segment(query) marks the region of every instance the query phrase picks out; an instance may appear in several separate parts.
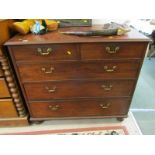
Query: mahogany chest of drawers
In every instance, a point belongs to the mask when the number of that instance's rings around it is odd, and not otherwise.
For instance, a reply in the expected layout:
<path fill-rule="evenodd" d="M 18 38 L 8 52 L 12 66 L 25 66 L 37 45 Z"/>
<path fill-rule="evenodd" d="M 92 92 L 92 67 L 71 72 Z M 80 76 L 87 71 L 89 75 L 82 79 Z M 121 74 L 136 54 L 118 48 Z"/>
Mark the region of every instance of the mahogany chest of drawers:
<path fill-rule="evenodd" d="M 48 33 L 44 35 L 35 35 L 29 34 L 24 36 L 18 35 L 9 40 L 6 44 L 9 50 L 9 54 L 19 81 L 24 98 L 30 114 L 30 120 L 41 120 L 67 118 L 98 118 L 111 117 L 122 118 L 127 117 L 128 112 L 139 74 L 149 39 L 136 31 L 134 30 L 123 36 L 99 37 L 84 37 L 64 35 L 56 31 Z M 92 28 L 84 28 L 62 28 L 58 31 L 79 30 L 87 30 Z"/>

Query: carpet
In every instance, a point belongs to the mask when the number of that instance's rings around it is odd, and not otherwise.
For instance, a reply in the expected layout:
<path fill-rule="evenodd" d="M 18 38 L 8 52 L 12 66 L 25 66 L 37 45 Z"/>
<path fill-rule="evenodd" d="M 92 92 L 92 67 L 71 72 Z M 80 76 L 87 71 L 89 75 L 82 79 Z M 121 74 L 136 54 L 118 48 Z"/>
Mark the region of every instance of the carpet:
<path fill-rule="evenodd" d="M 53 135 L 51 134 L 58 135 L 140 135 L 142 134 L 134 118 L 133 114 L 129 111 L 128 118 L 124 119 L 124 121 L 120 122 L 115 119 L 86 119 L 66 120 L 56 120 L 44 121 L 43 123 L 39 124 L 34 124 L 30 126 L 22 127 L 1 128 L 0 129 L 0 135 Z"/>

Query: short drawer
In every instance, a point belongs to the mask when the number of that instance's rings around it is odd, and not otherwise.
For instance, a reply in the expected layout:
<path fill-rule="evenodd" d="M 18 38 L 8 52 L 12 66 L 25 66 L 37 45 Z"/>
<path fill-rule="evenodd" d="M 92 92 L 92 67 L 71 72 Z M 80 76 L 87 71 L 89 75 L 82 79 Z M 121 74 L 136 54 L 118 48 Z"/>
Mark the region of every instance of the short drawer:
<path fill-rule="evenodd" d="M 118 80 L 114 81 L 112 80 L 109 80 L 105 81 L 75 81 L 55 82 L 29 83 L 24 84 L 24 87 L 28 100 L 41 100 L 60 99 L 78 98 L 105 97 L 110 97 L 127 96 L 131 96 L 134 88 L 135 82 L 134 80 Z"/>
<path fill-rule="evenodd" d="M 17 117 L 18 116 L 13 102 L 12 99 L 0 99 L 0 118 L 15 117 Z"/>
<path fill-rule="evenodd" d="M 118 62 L 118 61 L 101 61 L 99 62 L 77 62 L 57 63 L 38 63 L 20 64 L 18 67 L 20 75 L 22 81 L 38 81 L 43 80 L 41 81 L 50 80 L 54 80 L 73 79 L 100 79 L 105 79 L 130 78 L 134 78 L 137 76 L 137 72 L 140 65 L 140 63 L 135 61 L 131 62 L 125 61 Z"/>
<path fill-rule="evenodd" d="M 0 98 L 3 98 L 10 97 L 10 94 L 8 89 L 7 84 L 4 78 L 0 78 Z"/>
<path fill-rule="evenodd" d="M 129 105 L 129 98 L 115 98 L 117 99 L 113 99 L 95 100 L 83 100 L 61 101 L 57 101 L 49 102 L 51 101 L 45 102 L 33 102 L 29 103 L 29 107 L 31 112 L 31 117 L 37 118 L 46 117 L 75 117 L 94 116 L 109 116 L 126 115 L 128 111 Z"/>
<path fill-rule="evenodd" d="M 134 42 L 130 43 L 131 42 L 123 43 L 119 43 L 115 42 L 117 43 L 91 43 L 81 44 L 81 59 L 85 60 L 102 59 L 111 59 L 130 58 L 142 58 L 144 54 L 145 50 L 146 52 L 147 42 L 146 44 L 142 43 L 139 42 L 139 43 Z"/>
<path fill-rule="evenodd" d="M 16 61 L 39 61 L 56 60 L 76 60 L 78 59 L 78 55 L 77 48 L 76 44 L 51 44 L 47 45 L 29 45 L 23 46 L 25 45 L 19 46 L 17 46 L 11 47 L 12 52 Z"/>

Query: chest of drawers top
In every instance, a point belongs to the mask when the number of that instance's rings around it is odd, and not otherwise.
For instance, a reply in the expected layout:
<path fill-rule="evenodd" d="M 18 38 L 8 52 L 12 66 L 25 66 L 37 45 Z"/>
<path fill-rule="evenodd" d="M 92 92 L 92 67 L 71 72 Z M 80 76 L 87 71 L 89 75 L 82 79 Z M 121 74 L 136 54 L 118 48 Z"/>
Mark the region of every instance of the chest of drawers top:
<path fill-rule="evenodd" d="M 46 34 L 42 35 L 35 35 L 31 34 L 25 35 L 17 35 L 5 43 L 5 45 L 16 45 L 41 44 L 66 43 L 83 43 L 102 42 L 141 42 L 149 42 L 149 39 L 145 36 L 133 29 L 131 29 L 131 31 L 124 35 L 120 36 L 114 36 L 90 37 L 82 37 L 70 35 L 66 35 L 59 32 L 70 31 L 81 31 L 97 29 L 101 29 L 103 27 L 98 26 L 94 26 L 92 27 L 80 27 L 62 28 L 58 29 L 58 31 L 50 32 Z"/>

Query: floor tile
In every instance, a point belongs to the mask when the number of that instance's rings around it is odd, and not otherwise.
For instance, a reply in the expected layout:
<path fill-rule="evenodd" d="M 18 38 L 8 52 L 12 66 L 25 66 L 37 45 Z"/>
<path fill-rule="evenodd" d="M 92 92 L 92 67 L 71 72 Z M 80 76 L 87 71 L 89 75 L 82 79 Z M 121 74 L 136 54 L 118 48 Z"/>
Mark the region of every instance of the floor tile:
<path fill-rule="evenodd" d="M 133 113 L 138 124 L 143 134 L 155 134 L 155 58 L 153 58 L 150 60 L 147 58 L 145 58 L 141 72 L 138 80 L 134 95 L 132 101 L 130 109 Z"/>
<path fill-rule="evenodd" d="M 133 112 L 135 118 L 141 130 L 144 135 L 155 135 L 155 112 Z"/>

